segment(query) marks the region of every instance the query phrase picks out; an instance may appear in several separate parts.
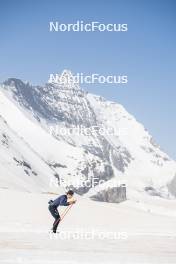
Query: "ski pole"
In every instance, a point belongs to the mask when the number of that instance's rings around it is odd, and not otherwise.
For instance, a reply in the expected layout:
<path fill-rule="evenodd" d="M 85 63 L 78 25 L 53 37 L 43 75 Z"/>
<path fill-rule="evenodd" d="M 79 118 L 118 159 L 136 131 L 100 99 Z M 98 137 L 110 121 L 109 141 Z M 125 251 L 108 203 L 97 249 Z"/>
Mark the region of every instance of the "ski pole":
<path fill-rule="evenodd" d="M 67 207 L 61 216 L 60 223 L 62 221 L 65 216 L 71 208 L 73 205 L 72 203 L 68 208 Z"/>
<path fill-rule="evenodd" d="M 72 203 L 68 208 L 66 208 L 61 216 L 62 217 L 58 219 L 55 224 L 60 223 L 68 212 L 71 208 L 73 205 Z"/>

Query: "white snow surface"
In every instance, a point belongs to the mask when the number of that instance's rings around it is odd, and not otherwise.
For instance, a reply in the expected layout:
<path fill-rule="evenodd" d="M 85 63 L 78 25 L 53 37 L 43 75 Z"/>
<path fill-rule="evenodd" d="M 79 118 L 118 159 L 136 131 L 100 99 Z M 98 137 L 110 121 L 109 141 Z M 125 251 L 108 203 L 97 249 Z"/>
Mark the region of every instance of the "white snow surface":
<path fill-rule="evenodd" d="M 58 188 L 54 180 L 54 172 L 46 165 L 54 160 L 54 161 L 62 165 L 56 171 L 64 178 L 66 182 L 72 177 L 74 182 L 75 174 L 78 182 L 80 176 L 76 172 L 77 168 L 84 168 L 85 161 L 93 159 L 93 155 L 84 153 L 80 147 L 74 147 L 67 143 L 56 139 L 35 122 L 26 116 L 26 113 L 23 111 L 0 90 L 0 130 L 2 139 L 3 141 L 3 134 L 9 138 L 9 142 L 0 149 L 0 167 L 3 172 L 1 175 L 2 180 L 0 183 L 0 187 L 16 189 L 30 191 L 52 191 L 56 192 Z M 36 180 L 32 186 L 30 177 L 25 176 L 23 170 L 20 171 L 12 157 L 19 158 L 20 160 L 24 159 L 36 167 L 40 172 L 39 176 L 34 177 Z M 42 182 L 43 180 L 45 183 L 43 186 Z M 40 185 L 40 179 L 42 180 Z"/>
<path fill-rule="evenodd" d="M 0 97 L 0 239 L 0 263 L 49 264 L 89 264 L 176 264 L 176 205 L 175 200 L 165 198 L 173 198 L 168 195 L 167 185 L 174 177 L 176 170 L 176 163 L 156 145 L 152 143 L 152 138 L 142 125 L 119 104 L 107 101 L 99 96 L 87 94 L 85 100 L 85 108 L 89 103 L 95 113 L 98 123 L 106 127 L 115 129 L 118 134 L 104 137 L 116 148 L 127 149 L 133 158 L 123 173 L 119 171 L 114 166 L 115 177 L 100 186 L 93 188 L 84 196 L 76 195 L 77 202 L 71 209 L 59 226 L 60 233 L 54 236 L 49 231 L 53 223 L 53 219 L 48 210 L 48 200 L 56 198 L 55 194 L 64 194 L 64 188 L 51 184 L 56 172 L 64 178 L 73 179 L 81 177 L 79 171 L 84 169 L 86 164 L 98 161 L 100 173 L 103 169 L 103 161 L 89 152 L 85 152 L 82 145 L 91 144 L 96 148 L 100 141 L 95 137 L 72 137 L 72 144 L 68 143 L 69 139 L 56 138 L 48 133 L 48 124 L 42 120 L 40 124 L 33 117 L 30 112 L 13 100 L 10 93 L 0 90 Z M 127 183 L 127 201 L 117 204 L 91 201 L 89 197 L 106 188 L 109 183 L 119 181 L 119 179 Z M 165 199 L 158 196 L 151 196 L 143 190 L 147 186 L 155 188 Z M 51 166 L 54 162 L 58 165 L 55 169 Z M 69 109 L 66 103 L 64 111 Z M 58 209 L 63 212 L 65 208 Z"/>
<path fill-rule="evenodd" d="M 155 203 L 151 200 L 146 203 L 136 203 L 132 201 L 128 201 L 118 204 L 110 204 L 91 201 L 88 199 L 77 196 L 77 203 L 72 207 L 59 226 L 59 234 L 53 235 L 48 232 L 52 225 L 53 219 L 48 210 L 47 205 L 48 200 L 55 197 L 54 195 L 41 194 L 37 194 L 8 190 L 0 189 L 0 206 L 1 210 L 0 219 L 0 263 L 23 263 L 27 264 L 31 263 L 64 264 L 86 264 L 90 263 L 97 264 L 172 264 L 176 264 L 176 252 L 175 248 L 176 240 L 176 205 L 174 201 L 165 200 L 160 198 L 155 199 Z"/>

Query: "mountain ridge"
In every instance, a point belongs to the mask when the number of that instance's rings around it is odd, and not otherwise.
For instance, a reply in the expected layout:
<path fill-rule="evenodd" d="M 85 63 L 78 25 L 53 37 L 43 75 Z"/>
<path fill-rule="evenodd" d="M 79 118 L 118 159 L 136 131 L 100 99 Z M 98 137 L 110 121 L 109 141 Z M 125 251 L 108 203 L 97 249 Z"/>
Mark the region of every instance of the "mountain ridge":
<path fill-rule="evenodd" d="M 18 79 L 10 78 L 2 84 L 2 93 L 22 111 L 33 122 L 47 133 L 58 142 L 63 142 L 65 146 L 69 145 L 80 151 L 85 166 L 81 170 L 77 164 L 77 171 L 75 175 L 72 168 L 67 174 L 63 173 L 64 168 L 56 168 L 55 172 L 58 177 L 77 177 L 83 180 L 90 180 L 94 177 L 104 181 L 101 186 L 97 185 L 91 188 L 81 187 L 77 189 L 78 193 L 93 197 L 96 199 L 107 201 L 116 201 L 121 200 L 120 196 L 124 194 L 122 188 L 119 192 L 119 186 L 115 186 L 115 191 L 116 195 L 114 197 L 114 189 L 107 187 L 108 182 L 121 180 L 121 184 L 127 183 L 127 197 L 136 197 L 141 195 L 141 193 L 166 197 L 171 197 L 176 196 L 173 187 L 169 187 L 175 176 L 176 168 L 176 163 L 156 145 L 148 132 L 134 117 L 127 112 L 123 106 L 114 102 L 108 101 L 100 96 L 90 94 L 77 87 L 68 88 L 56 83 L 48 83 L 43 86 L 33 86 Z M 90 129 L 90 135 L 81 134 L 76 136 L 73 132 L 77 126 Z M 94 126 L 99 128 L 103 128 L 105 132 L 110 131 L 114 133 L 100 135 L 99 131 L 91 131 Z M 45 161 L 54 164 L 61 163 L 56 157 L 49 162 L 48 157 L 44 157 Z M 61 128 L 67 131 L 72 129 L 72 133 L 64 135 L 60 134 Z M 51 147 L 49 151 L 52 157 L 52 151 Z M 26 131 L 23 136 L 26 137 Z M 55 130 L 54 127 L 60 128 Z M 41 152 L 38 148 L 37 152 Z"/>

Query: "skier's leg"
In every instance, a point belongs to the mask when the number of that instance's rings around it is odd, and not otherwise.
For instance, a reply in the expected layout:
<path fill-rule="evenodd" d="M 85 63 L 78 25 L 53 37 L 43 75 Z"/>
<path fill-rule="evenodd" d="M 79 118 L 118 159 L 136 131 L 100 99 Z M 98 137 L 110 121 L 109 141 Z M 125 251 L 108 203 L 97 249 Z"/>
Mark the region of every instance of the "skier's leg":
<path fill-rule="evenodd" d="M 56 232 L 57 228 L 61 218 L 57 209 L 55 209 L 55 220 L 53 224 L 53 232 Z"/>
<path fill-rule="evenodd" d="M 57 208 L 56 208 L 51 205 L 49 206 L 49 210 L 51 214 L 55 219 L 54 223 L 53 224 L 53 229 L 52 227 L 53 232 L 56 232 L 58 225 L 60 221 L 60 216 L 58 211 Z"/>
<path fill-rule="evenodd" d="M 56 208 L 51 205 L 50 204 L 48 208 L 51 214 L 54 218 L 56 218 L 55 213 Z"/>
<path fill-rule="evenodd" d="M 55 221 L 53 225 L 53 232 L 56 233 L 57 228 L 61 218 L 60 219 L 60 215 Z"/>

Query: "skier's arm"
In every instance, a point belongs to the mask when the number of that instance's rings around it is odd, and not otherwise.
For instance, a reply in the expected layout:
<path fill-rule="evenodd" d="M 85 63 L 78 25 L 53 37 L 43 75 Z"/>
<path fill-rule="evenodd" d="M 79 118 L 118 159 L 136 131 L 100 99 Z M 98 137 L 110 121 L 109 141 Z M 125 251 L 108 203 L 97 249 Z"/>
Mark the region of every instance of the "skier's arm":
<path fill-rule="evenodd" d="M 70 205 L 76 203 L 76 200 L 72 200 L 66 203 L 68 203 L 68 205 Z"/>
<path fill-rule="evenodd" d="M 68 200 L 63 197 L 60 201 L 60 205 L 63 206 L 68 206 L 75 203 L 76 201 L 77 200 L 66 201 Z"/>

